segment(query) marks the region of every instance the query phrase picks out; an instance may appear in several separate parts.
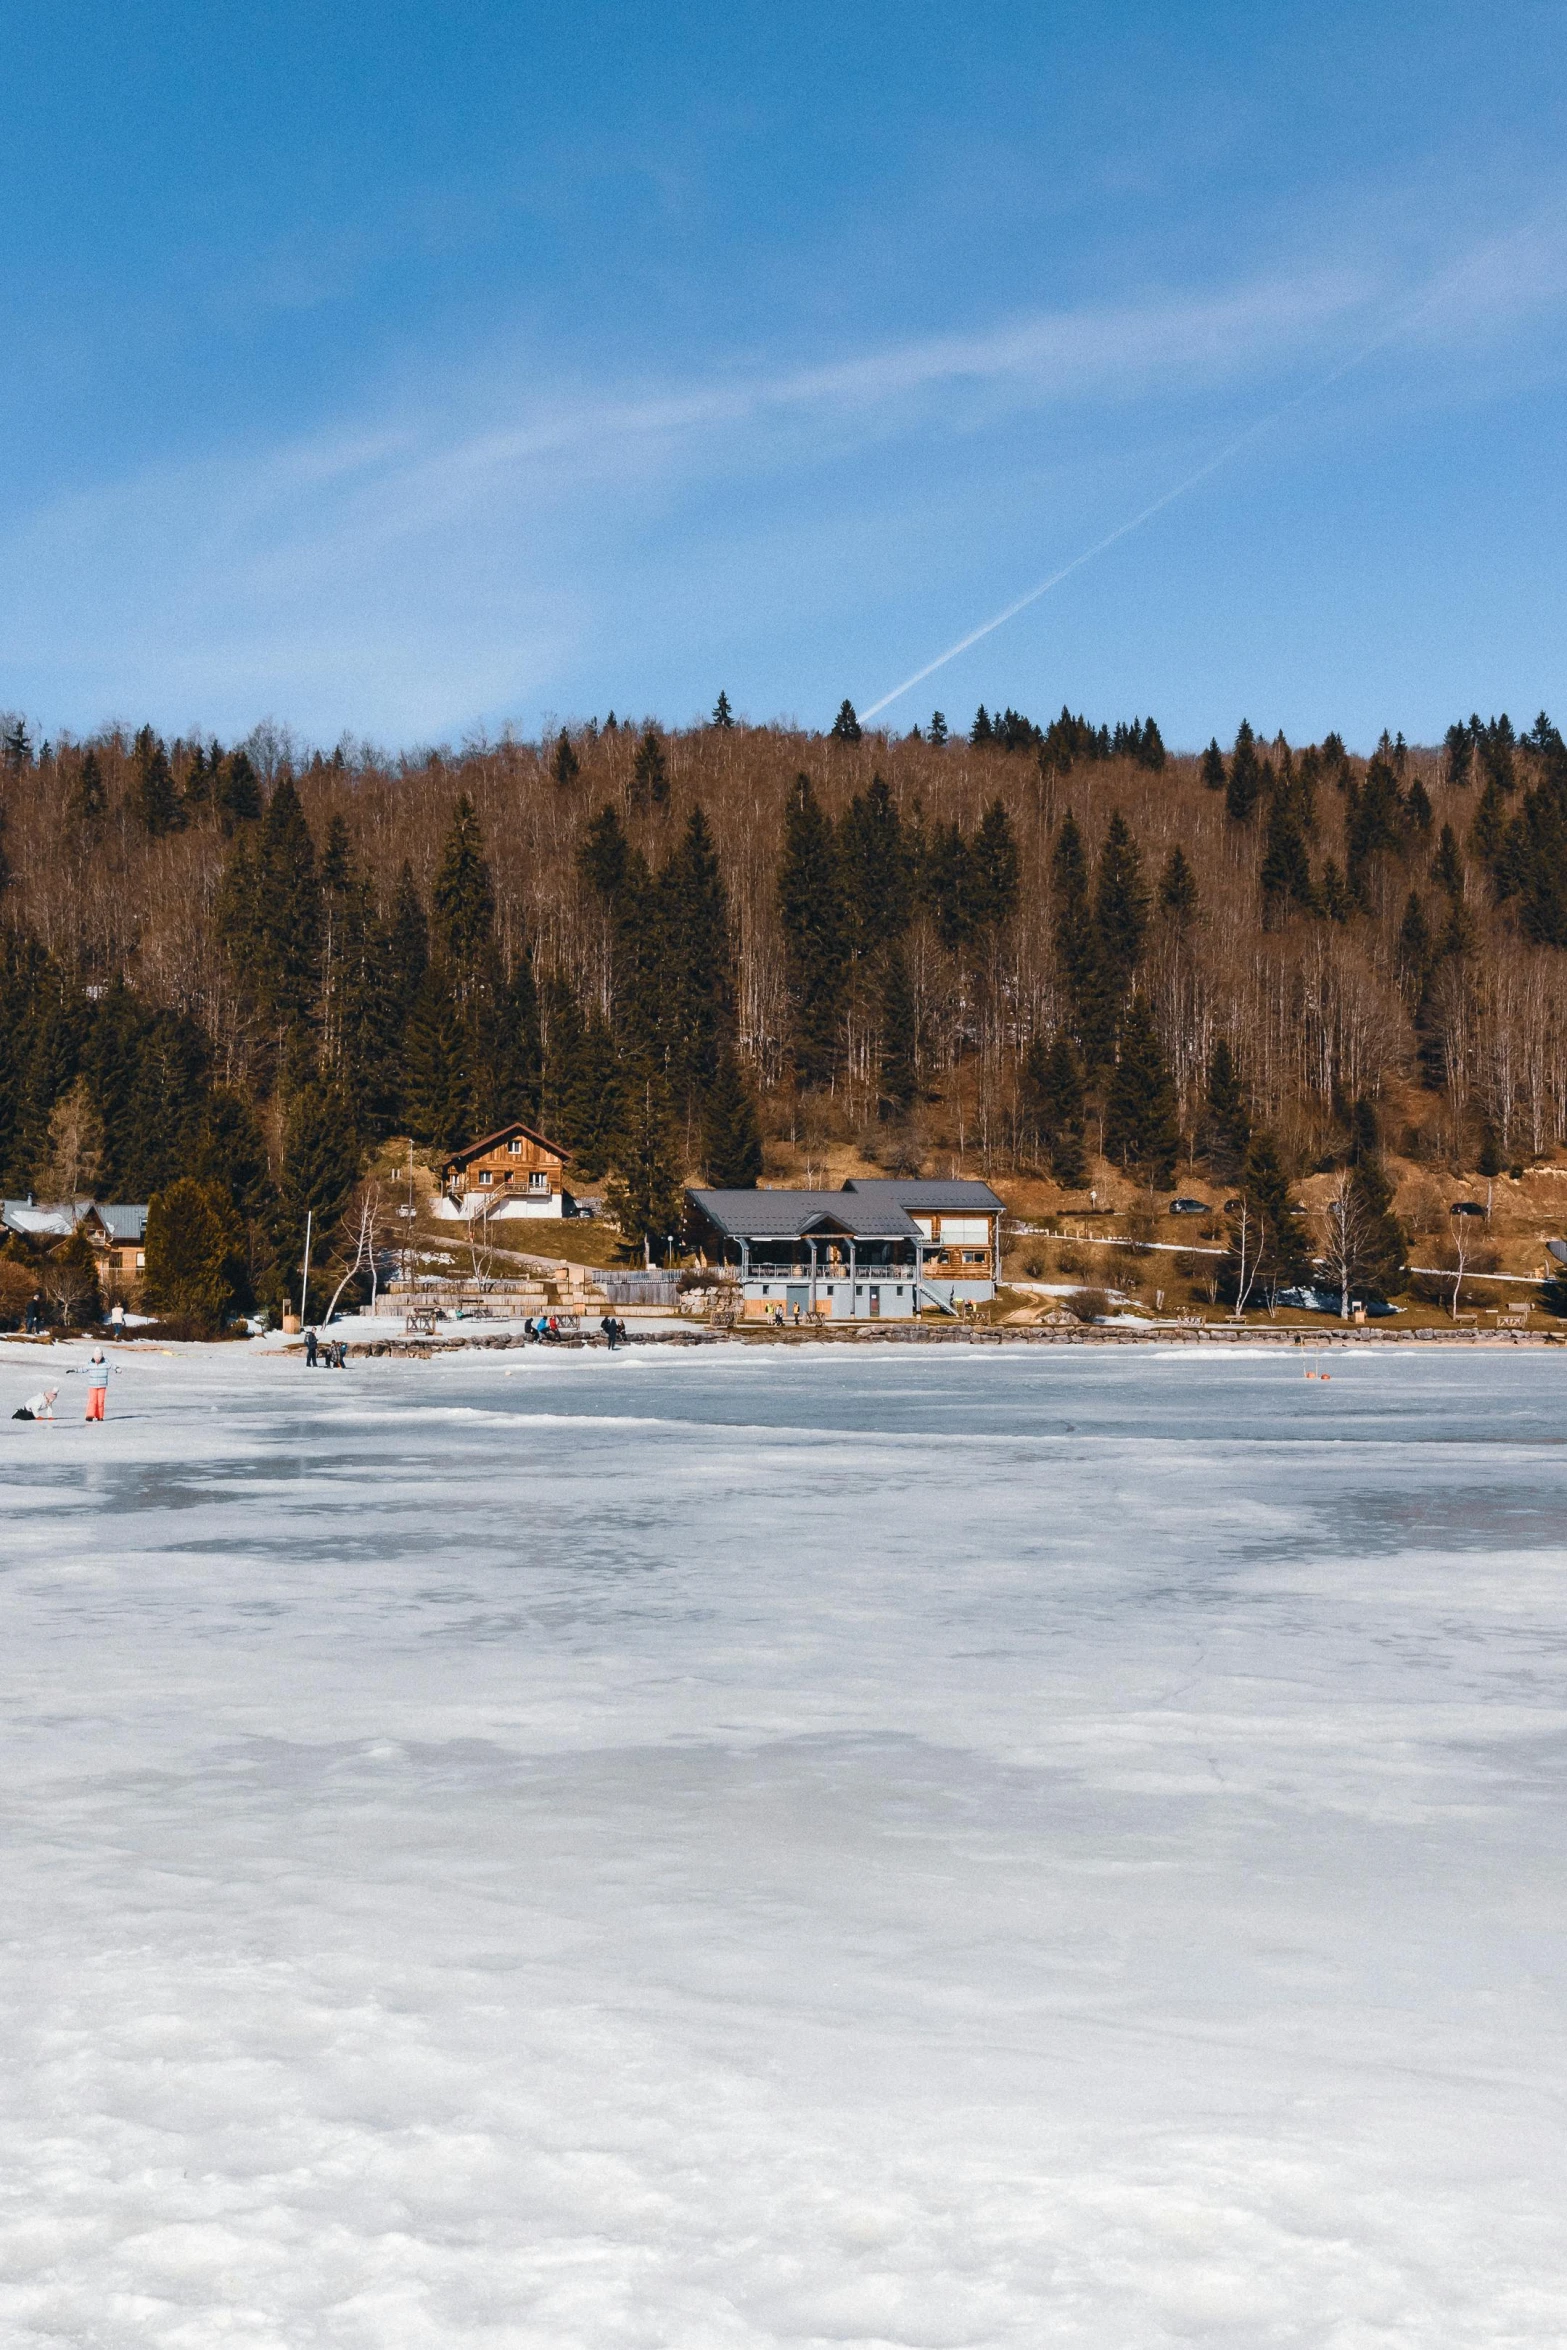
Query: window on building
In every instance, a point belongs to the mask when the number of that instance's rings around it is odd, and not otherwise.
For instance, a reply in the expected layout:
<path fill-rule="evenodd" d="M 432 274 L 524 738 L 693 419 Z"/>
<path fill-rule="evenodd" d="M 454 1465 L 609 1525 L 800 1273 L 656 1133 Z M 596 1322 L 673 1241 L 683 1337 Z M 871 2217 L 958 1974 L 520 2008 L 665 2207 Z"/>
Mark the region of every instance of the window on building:
<path fill-rule="evenodd" d="M 514 1138 L 509 1141 L 507 1146 L 509 1154 L 513 1156 L 518 1156 L 522 1155 L 523 1145 L 521 1138 Z"/>
<path fill-rule="evenodd" d="M 479 1178 L 481 1186 L 492 1186 L 494 1179 L 492 1172 L 486 1169 L 481 1171 Z"/>
<path fill-rule="evenodd" d="M 529 1176 L 529 1188 L 530 1192 L 547 1194 L 550 1189 L 550 1177 L 548 1171 L 541 1170 L 531 1172 Z"/>

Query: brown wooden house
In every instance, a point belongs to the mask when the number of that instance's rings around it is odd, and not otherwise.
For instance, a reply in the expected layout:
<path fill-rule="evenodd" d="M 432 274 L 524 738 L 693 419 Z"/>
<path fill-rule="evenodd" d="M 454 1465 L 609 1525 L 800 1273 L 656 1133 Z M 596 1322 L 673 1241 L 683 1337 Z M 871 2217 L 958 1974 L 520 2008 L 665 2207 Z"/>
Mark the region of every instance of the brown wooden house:
<path fill-rule="evenodd" d="M 519 1119 L 465 1146 L 445 1161 L 441 1169 L 441 1192 L 435 1211 L 442 1216 L 467 1219 L 479 1215 L 497 1218 L 559 1217 L 572 1211 L 573 1203 L 563 1184 L 571 1153 Z"/>

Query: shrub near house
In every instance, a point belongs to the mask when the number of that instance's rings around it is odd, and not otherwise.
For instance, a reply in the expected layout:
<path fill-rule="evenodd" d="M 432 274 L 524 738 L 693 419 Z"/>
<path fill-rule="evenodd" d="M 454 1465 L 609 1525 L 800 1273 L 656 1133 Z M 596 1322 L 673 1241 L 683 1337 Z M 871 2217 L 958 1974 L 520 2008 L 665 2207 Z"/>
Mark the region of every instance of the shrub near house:
<path fill-rule="evenodd" d="M 221 1189 L 181 1177 L 149 1201 L 142 1297 L 149 1309 L 207 1330 L 218 1328 L 244 1296 L 244 1239 L 229 1199 Z"/>

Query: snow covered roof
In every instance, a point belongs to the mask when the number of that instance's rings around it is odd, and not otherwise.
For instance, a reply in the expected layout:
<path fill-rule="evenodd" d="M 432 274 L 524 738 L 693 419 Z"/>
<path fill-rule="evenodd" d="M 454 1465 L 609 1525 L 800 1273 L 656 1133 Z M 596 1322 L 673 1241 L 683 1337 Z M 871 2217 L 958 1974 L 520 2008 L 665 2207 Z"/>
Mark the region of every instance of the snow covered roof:
<path fill-rule="evenodd" d="M 95 1216 L 110 1240 L 121 1243 L 139 1243 L 145 1236 L 148 1211 L 147 1203 L 105 1203 L 82 1197 L 73 1201 L 41 1203 L 30 1200 L 6 1200 L 0 1203 L 0 1217 L 5 1227 L 23 1237 L 49 1239 L 69 1236 L 86 1220 Z"/>
<path fill-rule="evenodd" d="M 0 1216 L 6 1228 L 24 1237 L 35 1238 L 67 1237 L 74 1232 L 89 1202 L 37 1203 L 30 1200 L 5 1200 L 0 1206 Z"/>

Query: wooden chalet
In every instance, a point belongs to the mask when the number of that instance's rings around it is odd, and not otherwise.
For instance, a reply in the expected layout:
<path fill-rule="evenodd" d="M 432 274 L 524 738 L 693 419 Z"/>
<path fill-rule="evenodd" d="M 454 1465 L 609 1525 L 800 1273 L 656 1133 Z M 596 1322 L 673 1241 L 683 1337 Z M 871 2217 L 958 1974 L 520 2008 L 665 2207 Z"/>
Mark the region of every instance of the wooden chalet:
<path fill-rule="evenodd" d="M 559 1218 L 574 1211 L 574 1203 L 563 1181 L 572 1154 L 519 1119 L 457 1151 L 443 1163 L 436 1213 L 446 1218 Z"/>

